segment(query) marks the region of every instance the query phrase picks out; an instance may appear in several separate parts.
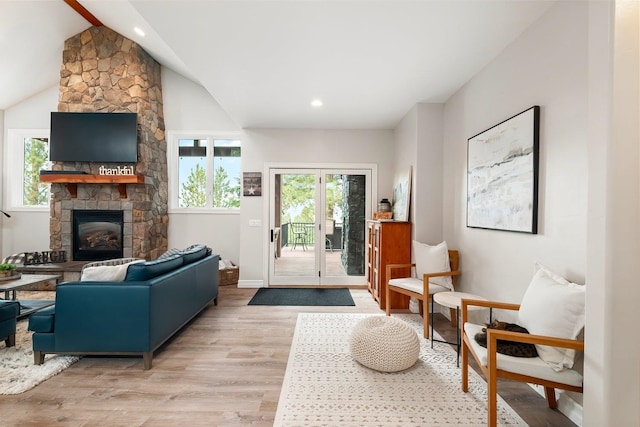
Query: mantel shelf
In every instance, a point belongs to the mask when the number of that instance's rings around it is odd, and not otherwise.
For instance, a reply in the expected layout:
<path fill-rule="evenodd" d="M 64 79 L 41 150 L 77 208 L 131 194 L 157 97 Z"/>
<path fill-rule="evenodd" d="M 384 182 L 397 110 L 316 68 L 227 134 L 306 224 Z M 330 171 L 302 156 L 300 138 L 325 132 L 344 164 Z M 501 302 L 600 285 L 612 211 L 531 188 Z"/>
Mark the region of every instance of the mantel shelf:
<path fill-rule="evenodd" d="M 126 184 L 144 184 L 146 178 L 142 175 L 102 175 L 80 174 L 40 174 L 40 182 L 66 184 L 69 192 L 73 198 L 77 198 L 77 184 L 116 184 L 120 193 L 120 198 L 127 198 Z"/>

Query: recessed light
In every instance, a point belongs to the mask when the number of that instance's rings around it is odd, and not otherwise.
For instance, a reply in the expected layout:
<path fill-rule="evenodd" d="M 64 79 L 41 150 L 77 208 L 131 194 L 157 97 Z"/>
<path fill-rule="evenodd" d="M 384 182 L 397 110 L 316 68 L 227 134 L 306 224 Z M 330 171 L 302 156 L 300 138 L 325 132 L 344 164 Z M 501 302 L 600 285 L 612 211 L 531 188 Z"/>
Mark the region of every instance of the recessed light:
<path fill-rule="evenodd" d="M 313 99 L 311 103 L 311 106 L 316 107 L 321 107 L 323 104 L 322 100 L 318 99 Z"/>
<path fill-rule="evenodd" d="M 141 29 L 138 27 L 134 27 L 134 32 L 143 37 L 145 36 L 145 32 Z"/>

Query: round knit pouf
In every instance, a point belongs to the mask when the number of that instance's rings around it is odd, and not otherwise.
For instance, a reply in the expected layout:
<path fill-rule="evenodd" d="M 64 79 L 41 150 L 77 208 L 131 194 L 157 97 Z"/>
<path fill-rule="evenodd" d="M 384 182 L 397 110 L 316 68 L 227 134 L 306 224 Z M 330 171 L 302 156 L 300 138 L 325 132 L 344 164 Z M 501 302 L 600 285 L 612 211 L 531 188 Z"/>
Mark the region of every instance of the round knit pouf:
<path fill-rule="evenodd" d="M 372 316 L 361 320 L 353 328 L 350 338 L 350 349 L 352 357 L 361 364 L 372 369 L 384 372 L 397 372 L 413 366 L 419 357 L 420 347 L 420 342 L 416 332 L 410 325 L 399 319 L 386 316 Z"/>

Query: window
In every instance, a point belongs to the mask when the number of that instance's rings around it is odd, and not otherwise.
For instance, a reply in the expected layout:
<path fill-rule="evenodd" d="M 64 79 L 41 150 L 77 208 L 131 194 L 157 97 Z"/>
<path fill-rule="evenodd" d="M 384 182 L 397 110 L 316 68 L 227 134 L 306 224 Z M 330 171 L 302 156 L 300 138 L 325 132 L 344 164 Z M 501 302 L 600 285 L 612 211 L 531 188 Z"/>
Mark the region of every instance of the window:
<path fill-rule="evenodd" d="M 170 177 L 171 186 L 175 191 L 175 195 L 172 194 L 172 206 L 177 208 L 200 209 L 214 208 L 223 209 L 237 209 L 240 205 L 240 196 L 241 182 L 240 178 L 241 144 L 237 138 L 227 137 L 218 137 L 211 135 L 195 136 L 176 135 L 170 137 L 170 152 L 177 154 L 175 162 L 170 162 L 177 170 L 172 174 L 175 179 Z"/>
<path fill-rule="evenodd" d="M 46 183 L 40 183 L 39 178 L 40 170 L 52 168 L 49 159 L 49 130 L 9 130 L 8 132 L 7 168 L 10 176 L 8 190 L 10 206 L 15 208 L 24 207 L 49 207 L 50 193 L 50 185 Z"/>

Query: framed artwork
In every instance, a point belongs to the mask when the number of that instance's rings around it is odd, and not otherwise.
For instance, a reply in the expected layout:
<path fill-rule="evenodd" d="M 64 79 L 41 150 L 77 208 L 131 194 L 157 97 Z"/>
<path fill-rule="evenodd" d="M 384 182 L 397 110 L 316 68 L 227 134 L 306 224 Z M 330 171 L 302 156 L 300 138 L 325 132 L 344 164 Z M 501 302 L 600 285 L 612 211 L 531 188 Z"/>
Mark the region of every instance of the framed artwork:
<path fill-rule="evenodd" d="M 411 187 L 412 167 L 409 166 L 408 170 L 399 175 L 394 187 L 393 200 L 393 219 L 399 221 L 409 221 L 409 215 L 411 192 Z"/>
<path fill-rule="evenodd" d="M 467 186 L 467 227 L 490 229 L 537 234 L 539 135 L 540 107 L 534 106 L 468 139 Z"/>
<path fill-rule="evenodd" d="M 243 196 L 261 196 L 261 190 L 262 172 L 243 172 Z"/>

